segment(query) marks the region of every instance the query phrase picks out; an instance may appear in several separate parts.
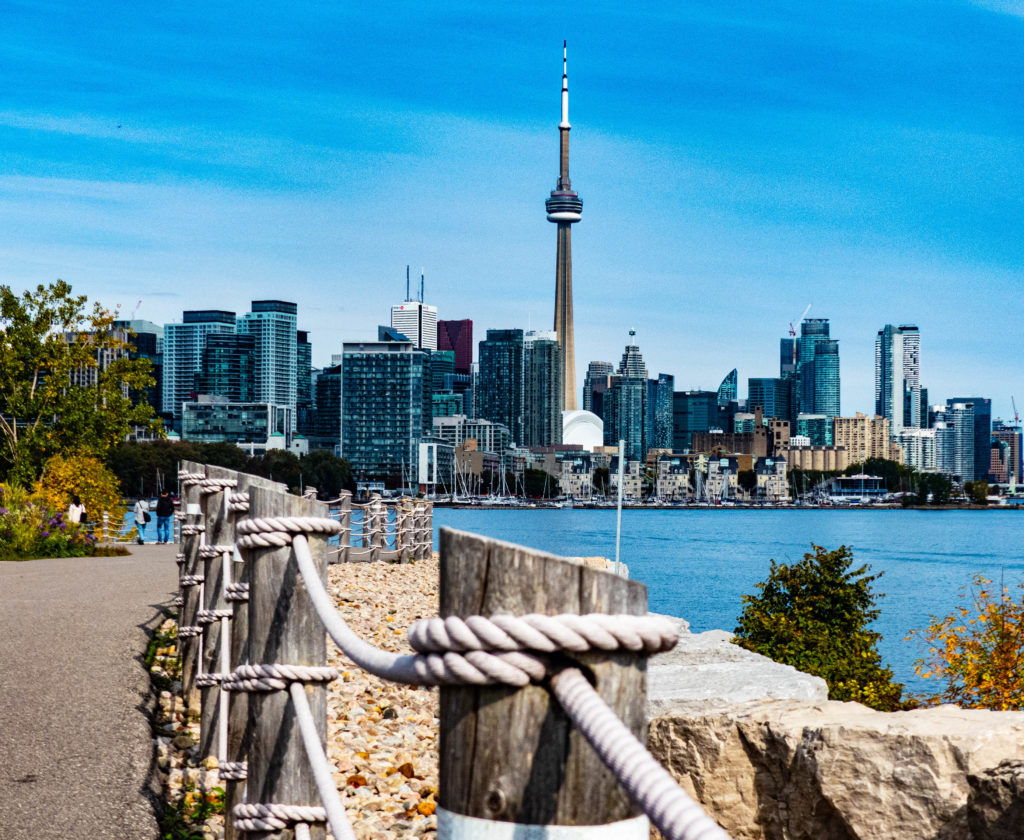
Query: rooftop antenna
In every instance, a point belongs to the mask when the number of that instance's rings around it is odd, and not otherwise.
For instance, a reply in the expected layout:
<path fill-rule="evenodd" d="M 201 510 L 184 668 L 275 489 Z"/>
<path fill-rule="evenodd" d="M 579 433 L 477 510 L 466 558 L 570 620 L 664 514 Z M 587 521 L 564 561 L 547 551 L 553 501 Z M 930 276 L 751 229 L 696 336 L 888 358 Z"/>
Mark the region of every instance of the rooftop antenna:
<path fill-rule="evenodd" d="M 420 290 L 419 297 L 419 302 L 422 304 L 424 301 L 424 283 L 425 285 L 424 268 L 421 266 Z"/>
<path fill-rule="evenodd" d="M 411 301 L 410 290 L 410 267 L 407 263 L 407 285 L 405 301 Z"/>

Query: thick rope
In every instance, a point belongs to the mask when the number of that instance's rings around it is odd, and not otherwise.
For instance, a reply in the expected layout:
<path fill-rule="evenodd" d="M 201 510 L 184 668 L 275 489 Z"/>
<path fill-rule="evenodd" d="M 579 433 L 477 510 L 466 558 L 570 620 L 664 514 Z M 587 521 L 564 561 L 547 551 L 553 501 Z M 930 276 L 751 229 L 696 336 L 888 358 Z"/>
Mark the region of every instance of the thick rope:
<path fill-rule="evenodd" d="M 249 584 L 244 582 L 228 584 L 225 588 L 225 600 L 230 601 L 236 601 L 243 602 L 249 600 Z"/>
<path fill-rule="evenodd" d="M 241 492 L 234 492 L 228 495 L 228 510 L 235 512 L 249 512 L 249 493 L 245 491 Z"/>
<path fill-rule="evenodd" d="M 220 763 L 218 769 L 218 775 L 221 780 L 230 781 L 240 781 L 247 779 L 247 762 L 243 761 L 239 762 L 229 762 L 225 761 Z"/>
<path fill-rule="evenodd" d="M 673 778 L 651 755 L 600 697 L 578 669 L 570 668 L 557 673 L 551 680 L 552 691 L 566 713 L 619 782 L 668 840 L 729 840 L 729 836 L 681 789 Z"/>
<path fill-rule="evenodd" d="M 201 688 L 214 686 L 220 684 L 231 677 L 231 673 L 208 672 L 196 676 L 195 681 L 196 686 Z"/>
<path fill-rule="evenodd" d="M 229 678 L 222 683 L 223 689 L 231 691 L 256 692 L 286 690 L 292 682 L 329 682 L 338 678 L 339 674 L 336 669 L 328 667 L 279 664 L 250 664 L 238 666 Z"/>
<path fill-rule="evenodd" d="M 204 473 L 196 473 L 185 471 L 179 471 L 178 476 L 180 482 L 184 485 L 189 486 L 199 483 L 206 478 Z"/>
<path fill-rule="evenodd" d="M 175 558 L 178 565 L 184 565 L 187 561 L 186 555 L 183 553 L 178 553 Z"/>
<path fill-rule="evenodd" d="M 180 607 L 184 605 L 184 600 L 183 596 L 179 595 L 172 600 L 172 605 Z"/>
<path fill-rule="evenodd" d="M 230 544 L 221 544 L 217 545 L 205 545 L 200 547 L 198 551 L 198 556 L 203 559 L 214 559 L 225 553 L 232 553 L 234 550 L 234 546 Z"/>
<path fill-rule="evenodd" d="M 229 609 L 199 609 L 196 614 L 196 622 L 201 625 L 214 623 L 225 618 L 230 619 L 233 615 L 233 610 Z"/>
<path fill-rule="evenodd" d="M 183 536 L 189 536 L 201 534 L 205 532 L 205 525 L 198 524 L 200 525 L 183 525 L 180 529 L 180 534 Z"/>
<path fill-rule="evenodd" d="M 199 484 L 199 490 L 200 494 L 209 494 L 236 487 L 238 481 L 234 479 L 218 478 L 204 478 Z"/>
<path fill-rule="evenodd" d="M 181 587 L 187 587 L 202 584 L 205 580 L 205 576 L 202 574 L 194 574 L 190 575 L 184 575 L 179 578 L 179 583 Z"/>
<path fill-rule="evenodd" d="M 241 535 L 237 542 L 239 548 L 282 547 L 289 545 L 296 534 L 317 534 L 332 535 L 340 532 L 340 525 L 334 520 L 322 517 L 268 517 L 243 520 L 238 523 L 236 531 Z"/>
<path fill-rule="evenodd" d="M 179 626 L 177 633 L 179 638 L 192 638 L 201 635 L 203 631 L 203 627 L 196 625 L 185 625 L 183 626 Z"/>
<path fill-rule="evenodd" d="M 241 803 L 233 807 L 234 826 L 237 830 L 249 832 L 276 831 L 289 828 L 293 823 L 326 823 L 327 815 L 325 809 L 319 806 L 310 806 L 275 804 L 255 804 Z"/>

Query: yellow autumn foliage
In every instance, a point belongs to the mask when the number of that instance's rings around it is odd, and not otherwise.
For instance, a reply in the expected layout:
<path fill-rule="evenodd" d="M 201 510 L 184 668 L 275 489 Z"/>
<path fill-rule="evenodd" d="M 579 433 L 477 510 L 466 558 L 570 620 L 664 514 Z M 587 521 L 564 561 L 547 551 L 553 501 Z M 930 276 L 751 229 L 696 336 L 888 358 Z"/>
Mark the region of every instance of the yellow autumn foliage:
<path fill-rule="evenodd" d="M 96 524 L 94 534 L 101 537 L 103 513 L 108 513 L 111 537 L 121 530 L 126 510 L 121 495 L 119 483 L 115 475 L 98 459 L 91 455 L 79 453 L 54 456 L 45 463 L 42 474 L 35 486 L 35 496 L 53 511 L 67 511 L 73 495 L 78 495 L 86 509 L 85 521 Z"/>

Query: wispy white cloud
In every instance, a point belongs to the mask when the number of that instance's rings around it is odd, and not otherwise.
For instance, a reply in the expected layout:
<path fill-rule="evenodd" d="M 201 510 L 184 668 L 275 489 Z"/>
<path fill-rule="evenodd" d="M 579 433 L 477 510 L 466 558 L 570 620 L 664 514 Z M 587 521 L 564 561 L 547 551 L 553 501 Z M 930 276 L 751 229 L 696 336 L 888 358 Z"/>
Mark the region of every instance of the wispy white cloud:
<path fill-rule="evenodd" d="M 1024 0 L 969 0 L 973 5 L 985 8 L 991 11 L 1003 14 L 1024 17 Z"/>

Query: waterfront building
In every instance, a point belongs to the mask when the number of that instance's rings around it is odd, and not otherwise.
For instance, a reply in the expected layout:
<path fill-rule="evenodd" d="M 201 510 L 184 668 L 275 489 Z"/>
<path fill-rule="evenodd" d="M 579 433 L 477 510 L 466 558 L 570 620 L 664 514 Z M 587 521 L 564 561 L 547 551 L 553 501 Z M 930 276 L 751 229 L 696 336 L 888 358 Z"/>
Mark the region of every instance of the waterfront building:
<path fill-rule="evenodd" d="M 907 324 L 898 326 L 889 324 L 877 333 L 875 347 L 875 414 L 889 420 L 891 437 L 897 439 L 904 428 L 920 428 L 928 426 L 921 418 L 928 399 L 922 395 L 920 379 L 920 333 L 917 326 Z"/>
<path fill-rule="evenodd" d="M 961 483 L 974 480 L 975 470 L 975 435 L 974 404 L 970 402 L 950 402 L 945 406 L 934 406 L 934 414 L 936 418 L 933 427 L 936 431 L 936 466 L 938 470 Z M 990 455 L 986 446 L 985 455 L 987 465 Z"/>
<path fill-rule="evenodd" d="M 613 363 L 601 361 L 591 361 L 588 366 L 584 382 L 583 397 L 583 409 L 593 413 L 599 417 L 603 417 L 603 395 L 610 384 L 610 378 L 614 371 Z"/>
<path fill-rule="evenodd" d="M 641 461 L 629 458 L 627 454 L 623 467 L 622 488 L 622 496 L 624 501 L 640 501 L 642 497 L 643 475 Z M 609 468 L 609 485 L 611 489 L 611 498 L 617 498 L 619 482 L 619 457 L 615 455 L 610 458 Z"/>
<path fill-rule="evenodd" d="M 296 422 L 298 368 L 297 331 L 297 304 L 276 299 L 251 302 L 251 311 L 238 319 L 237 333 L 254 336 L 255 342 L 256 401 L 287 407 L 292 424 Z"/>
<path fill-rule="evenodd" d="M 835 445 L 845 447 L 854 463 L 861 463 L 869 458 L 889 459 L 891 455 L 891 448 L 889 430 L 889 422 L 885 417 L 876 416 L 870 417 L 858 411 L 854 417 L 833 417 L 833 434 L 832 439 Z"/>
<path fill-rule="evenodd" d="M 318 448 L 328 449 L 340 458 L 341 424 L 341 371 L 340 356 L 335 356 L 339 361 L 321 370 L 317 376 L 315 384 L 315 395 L 316 409 L 314 425 L 314 436 Z"/>
<path fill-rule="evenodd" d="M 454 369 L 456 373 L 469 375 L 473 361 L 473 323 L 471 319 L 441 320 L 437 321 L 438 349 L 454 352 L 455 356 Z"/>
<path fill-rule="evenodd" d="M 838 499 L 855 500 L 863 500 L 880 499 L 887 494 L 884 477 L 872 476 L 862 473 L 850 476 L 836 476 L 829 480 L 828 487 L 829 495 Z"/>
<path fill-rule="evenodd" d="M 391 327 L 411 341 L 416 349 L 433 351 L 438 350 L 437 308 L 415 300 L 407 300 L 402 303 L 391 307 Z"/>
<path fill-rule="evenodd" d="M 554 326 L 561 348 L 561 378 L 563 393 L 560 410 L 574 410 L 578 408 L 576 392 L 573 313 L 571 242 L 571 225 L 581 221 L 582 201 L 572 188 L 569 173 L 569 140 L 570 128 L 568 107 L 567 56 L 563 42 L 563 70 L 561 100 L 561 120 L 559 124 L 560 148 L 560 165 L 558 181 L 545 203 L 547 220 L 557 225 Z"/>
<path fill-rule="evenodd" d="M 672 451 L 674 376 L 660 372 L 657 378 L 647 380 L 644 446 L 647 450 L 658 449 Z"/>
<path fill-rule="evenodd" d="M 455 447 L 443 441 L 431 438 L 423 438 L 419 444 L 417 480 L 420 492 L 432 497 L 440 493 L 445 494 L 454 492 L 455 464 Z"/>
<path fill-rule="evenodd" d="M 812 446 L 833 446 L 833 427 L 832 418 L 825 414 L 800 413 L 797 417 L 797 433 L 810 439 Z"/>
<path fill-rule="evenodd" d="M 564 496 L 575 499 L 588 499 L 592 498 L 594 469 L 591 453 L 565 453 L 559 462 L 558 483 L 559 493 Z"/>
<path fill-rule="evenodd" d="M 524 388 L 524 331 L 520 329 L 487 330 L 486 339 L 479 342 L 479 370 L 476 398 L 478 416 L 492 422 L 502 424 L 509 429 L 515 442 L 520 443 L 524 440 L 524 421 L 523 410 Z"/>
<path fill-rule="evenodd" d="M 936 444 L 937 430 L 933 428 L 903 428 L 896 439 L 903 453 L 904 463 L 920 472 L 935 472 L 939 468 L 936 456 Z"/>
<path fill-rule="evenodd" d="M 787 466 L 785 458 L 774 456 L 770 457 L 758 457 L 754 465 L 754 469 L 756 476 L 756 493 L 758 498 L 772 502 L 783 502 L 788 500 L 789 496 L 787 473 Z"/>
<path fill-rule="evenodd" d="M 206 336 L 212 333 L 236 333 L 236 316 L 234 312 L 219 310 L 192 310 L 183 312 L 182 324 L 165 324 L 164 332 L 161 408 L 173 428 L 181 431 L 182 403 L 195 397 L 196 375 L 201 372 L 202 355 L 206 345 Z"/>
<path fill-rule="evenodd" d="M 504 453 L 512 444 L 511 434 L 507 426 L 480 418 L 469 418 L 462 414 L 445 417 L 434 417 L 433 422 L 433 437 L 440 439 L 456 447 L 461 446 L 472 440 L 478 450 L 495 453 Z"/>
<path fill-rule="evenodd" d="M 708 498 L 725 500 L 736 499 L 739 490 L 738 477 L 740 467 L 738 459 L 734 456 L 724 456 L 718 457 L 709 457 L 707 464 L 707 475 L 705 481 L 706 491 Z"/>
<path fill-rule="evenodd" d="M 254 403 L 258 401 L 256 385 L 256 363 L 255 338 L 251 335 L 232 333 L 212 333 L 207 336 L 202 354 L 201 369 L 196 376 L 196 393 L 200 395 L 214 395 L 236 403 Z"/>
<path fill-rule="evenodd" d="M 658 459 L 656 476 L 655 495 L 663 501 L 681 501 L 689 498 L 691 494 L 690 473 L 692 469 L 691 459 L 685 455 L 673 453 L 661 455 Z"/>
<path fill-rule="evenodd" d="M 790 442 L 790 448 L 781 454 L 785 459 L 790 470 L 799 469 L 805 471 L 811 470 L 840 472 L 846 469 L 850 463 L 849 453 L 844 447 L 828 446 L 799 446 L 798 436 L 794 436 Z"/>
<path fill-rule="evenodd" d="M 989 471 L 991 453 L 992 429 L 992 422 L 991 399 L 979 397 L 958 397 L 947 400 L 947 408 L 956 404 L 970 404 L 973 409 L 973 476 L 963 480 L 987 481 L 991 479 Z"/>
<path fill-rule="evenodd" d="M 557 335 L 552 331 L 529 331 L 524 335 L 523 352 L 523 435 L 522 443 L 526 446 L 547 446 L 561 443 L 563 423 L 561 405 L 561 350 Z"/>
<path fill-rule="evenodd" d="M 388 480 L 394 485 L 405 484 L 417 467 L 420 441 L 431 434 L 430 406 L 425 397 L 424 377 L 429 375 L 427 354 L 415 348 L 411 341 L 385 341 L 381 342 L 345 342 L 342 349 L 341 372 L 341 407 L 340 442 L 341 456 L 350 462 L 354 475 Z"/>
<path fill-rule="evenodd" d="M 993 427 L 992 436 L 994 441 L 1003 444 L 1006 448 L 1006 454 L 1003 460 L 1007 471 L 1007 475 L 1004 481 L 1011 481 L 1015 484 L 1024 483 L 1024 463 L 1022 463 L 1022 454 L 1024 450 L 1021 425 L 1011 424 L 998 419 L 993 421 Z"/>
<path fill-rule="evenodd" d="M 228 442 L 238 444 L 256 444 L 264 448 L 287 448 L 291 445 L 293 421 L 290 407 L 257 402 L 234 402 L 223 396 L 203 394 L 196 400 L 183 402 L 181 439 L 203 442 Z"/>

